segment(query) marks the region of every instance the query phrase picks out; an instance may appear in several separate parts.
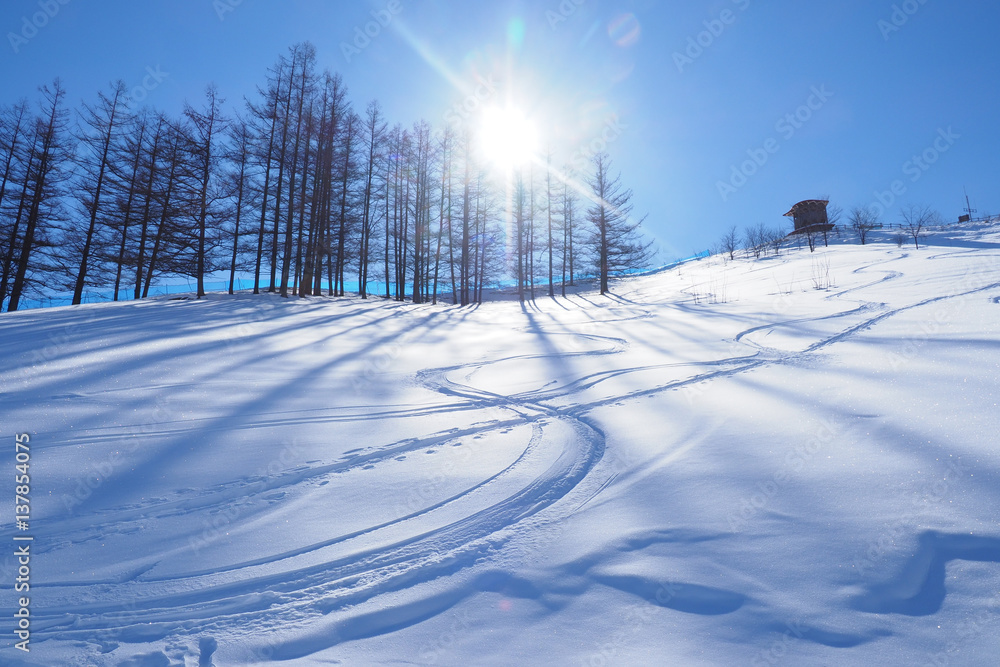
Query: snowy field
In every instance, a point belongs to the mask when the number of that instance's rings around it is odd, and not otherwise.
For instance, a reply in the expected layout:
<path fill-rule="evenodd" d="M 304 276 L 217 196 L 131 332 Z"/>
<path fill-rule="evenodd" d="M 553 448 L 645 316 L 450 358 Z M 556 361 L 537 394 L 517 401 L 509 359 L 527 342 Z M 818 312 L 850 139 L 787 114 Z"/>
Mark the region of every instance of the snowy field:
<path fill-rule="evenodd" d="M 31 434 L 31 653 L 12 649 L 11 613 L 16 607 L 11 514 L 4 522 L 2 605 L 7 616 L 2 665 L 241 665 L 275 661 L 305 665 L 995 665 L 1000 646 L 1000 227 L 937 229 L 915 250 L 879 233 L 869 246 L 844 243 L 754 261 L 713 258 L 618 283 L 608 299 L 587 292 L 525 305 L 506 300 L 474 308 L 246 295 L 90 305 L 0 315 L 0 421 L 8 449 L 8 495 L 13 497 L 14 433 Z"/>

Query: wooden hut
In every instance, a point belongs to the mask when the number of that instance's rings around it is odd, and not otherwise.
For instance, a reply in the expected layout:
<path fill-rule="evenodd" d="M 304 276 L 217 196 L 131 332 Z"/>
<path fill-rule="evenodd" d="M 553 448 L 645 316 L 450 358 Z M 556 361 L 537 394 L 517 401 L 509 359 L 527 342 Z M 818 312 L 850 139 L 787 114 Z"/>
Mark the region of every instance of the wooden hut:
<path fill-rule="evenodd" d="M 833 227 L 829 222 L 827 212 L 828 200 L 804 200 L 794 205 L 785 216 L 793 218 L 794 224 L 794 230 L 790 233 L 795 234 L 830 231 Z"/>

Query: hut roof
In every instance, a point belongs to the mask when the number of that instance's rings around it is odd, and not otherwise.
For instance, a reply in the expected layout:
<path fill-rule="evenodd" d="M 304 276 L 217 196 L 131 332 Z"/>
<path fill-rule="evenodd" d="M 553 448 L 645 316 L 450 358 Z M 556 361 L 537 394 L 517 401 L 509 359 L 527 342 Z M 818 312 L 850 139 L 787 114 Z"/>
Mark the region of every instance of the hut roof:
<path fill-rule="evenodd" d="M 800 209 L 810 208 L 814 205 L 821 204 L 825 206 L 829 203 L 829 200 L 804 200 L 794 205 L 788 213 L 784 214 L 784 217 L 793 217 Z"/>

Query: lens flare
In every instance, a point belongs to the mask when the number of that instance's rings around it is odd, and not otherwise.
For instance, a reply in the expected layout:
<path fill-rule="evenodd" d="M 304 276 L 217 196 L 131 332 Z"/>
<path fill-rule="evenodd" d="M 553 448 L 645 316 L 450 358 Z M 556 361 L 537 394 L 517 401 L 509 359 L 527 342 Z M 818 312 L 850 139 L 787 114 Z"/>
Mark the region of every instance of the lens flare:
<path fill-rule="evenodd" d="M 510 21 L 507 28 L 508 41 L 512 48 L 520 49 L 524 42 L 526 31 L 526 26 L 524 21 L 518 17 Z"/>
<path fill-rule="evenodd" d="M 630 47 L 638 42 L 641 34 L 641 27 L 639 22 L 635 15 L 631 13 L 627 13 L 620 16 L 611 21 L 608 26 L 608 35 L 617 46 L 624 48 Z"/>

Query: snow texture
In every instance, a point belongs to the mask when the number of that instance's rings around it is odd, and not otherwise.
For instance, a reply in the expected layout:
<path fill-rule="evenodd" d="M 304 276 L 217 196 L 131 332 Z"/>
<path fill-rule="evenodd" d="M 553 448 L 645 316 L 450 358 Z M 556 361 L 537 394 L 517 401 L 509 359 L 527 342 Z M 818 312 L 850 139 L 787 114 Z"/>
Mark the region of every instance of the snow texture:
<path fill-rule="evenodd" d="M 201 301 L 168 299 L 27 311 L 0 316 L 3 439 L 28 431 L 32 446 L 32 652 L 0 647 L 3 665 L 240 665 L 281 661 L 285 664 L 565 665 L 987 665 L 1000 656 L 1000 410 L 1000 229 L 987 224 L 935 230 L 917 248 L 897 248 L 887 232 L 865 247 L 844 240 L 812 253 L 799 248 L 760 261 L 709 259 L 619 282 L 607 299 L 586 291 L 526 304 L 506 300 L 468 308 L 368 301 L 213 295 Z M 0 561 L 4 582 L 12 582 L 18 565 L 9 547 Z M 3 610 L 17 605 L 12 585 L 3 584 Z"/>

